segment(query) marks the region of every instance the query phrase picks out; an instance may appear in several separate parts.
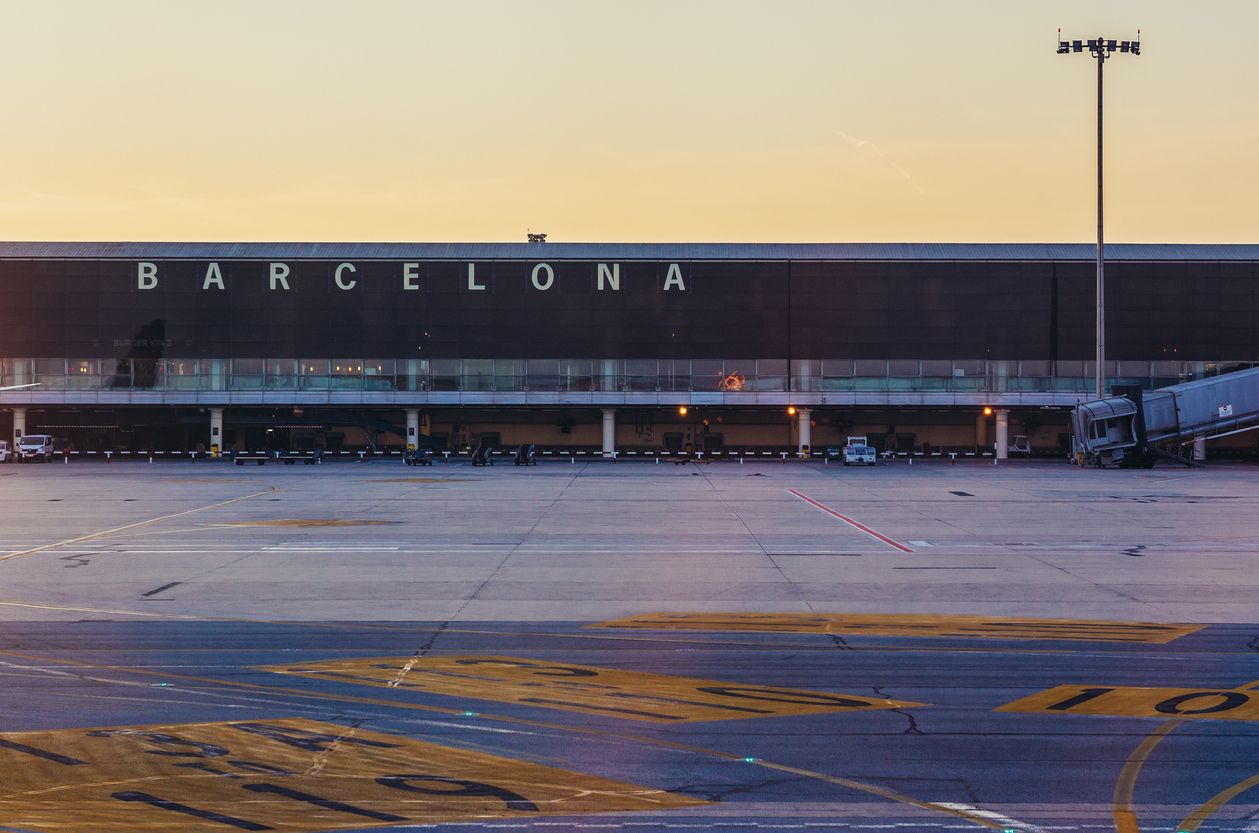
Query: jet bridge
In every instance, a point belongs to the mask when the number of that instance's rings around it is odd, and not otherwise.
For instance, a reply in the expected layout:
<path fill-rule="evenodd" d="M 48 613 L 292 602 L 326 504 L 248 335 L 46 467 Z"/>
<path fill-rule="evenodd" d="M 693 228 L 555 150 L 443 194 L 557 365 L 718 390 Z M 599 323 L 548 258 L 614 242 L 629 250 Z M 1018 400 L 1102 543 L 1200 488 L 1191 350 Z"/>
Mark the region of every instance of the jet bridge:
<path fill-rule="evenodd" d="M 1123 462 L 1130 465 L 1151 465 L 1156 457 L 1169 457 L 1191 464 L 1193 455 L 1183 454 L 1183 447 L 1194 439 L 1219 437 L 1259 428 L 1259 367 L 1144 392 L 1137 388 L 1117 388 L 1113 397 L 1078 404 L 1071 415 L 1075 449 L 1097 463 Z"/>

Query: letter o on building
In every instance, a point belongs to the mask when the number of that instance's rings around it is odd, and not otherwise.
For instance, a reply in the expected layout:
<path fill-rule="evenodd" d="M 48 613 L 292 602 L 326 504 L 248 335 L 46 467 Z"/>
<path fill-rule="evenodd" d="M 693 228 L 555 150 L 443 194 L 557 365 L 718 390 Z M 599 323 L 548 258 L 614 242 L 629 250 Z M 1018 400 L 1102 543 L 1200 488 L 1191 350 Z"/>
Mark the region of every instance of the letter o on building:
<path fill-rule="evenodd" d="M 531 280 L 534 287 L 539 290 L 548 290 L 553 286 L 554 280 L 554 272 L 551 266 L 546 263 L 539 263 L 533 267 L 531 275 Z M 545 282 L 539 281 L 539 274 L 545 272 Z"/>

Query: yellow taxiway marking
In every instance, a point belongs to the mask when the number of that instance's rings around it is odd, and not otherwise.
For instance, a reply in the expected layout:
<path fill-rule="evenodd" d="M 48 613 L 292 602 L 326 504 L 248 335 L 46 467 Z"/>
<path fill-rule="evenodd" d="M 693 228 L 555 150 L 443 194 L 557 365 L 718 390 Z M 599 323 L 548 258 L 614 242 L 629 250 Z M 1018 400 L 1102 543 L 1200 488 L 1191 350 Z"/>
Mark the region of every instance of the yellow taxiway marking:
<path fill-rule="evenodd" d="M 585 627 L 723 631 L 751 631 L 785 633 L 866 634 L 881 636 L 915 636 L 1104 641 L 1163 644 L 1199 630 L 1205 626 L 1121 621 L 1048 619 L 917 614 L 855 614 L 795 613 L 773 614 L 747 613 L 657 613 L 605 621 Z"/>
<path fill-rule="evenodd" d="M 503 656 L 451 656 L 355 658 L 288 665 L 265 666 L 261 670 L 334 681 L 433 693 L 447 696 L 511 703 L 659 723 L 676 723 L 838 712 L 899 709 L 926 705 L 913 702 L 622 670 Z"/>
<path fill-rule="evenodd" d="M 1148 758 L 1165 737 L 1182 724 L 1181 720 L 1169 720 L 1150 733 L 1127 758 L 1114 787 L 1112 799 L 1112 815 L 1117 833 L 1141 833 L 1133 806 L 1133 800 L 1136 782 L 1141 770 Z"/>
<path fill-rule="evenodd" d="M 96 539 L 120 532 L 133 529 L 176 518 L 207 511 L 278 491 L 277 487 L 272 487 L 267 491 L 254 493 L 185 511 L 170 514 L 110 529 L 25 550 L 8 553 L 0 557 L 0 561 L 14 559 L 61 547 Z"/>
<path fill-rule="evenodd" d="M 995 711 L 1004 712 L 1081 714 L 1085 715 L 1187 719 L 1219 719 L 1249 721 L 1259 721 L 1259 692 L 1234 689 L 1201 689 L 1116 686 L 1061 685 L 999 707 Z"/>
<path fill-rule="evenodd" d="M 703 805 L 707 802 L 684 795 L 488 754 L 307 719 L 271 720 L 48 731 L 0 735 L 0 771 L 7 773 L 0 789 L 0 816 L 8 826 L 78 833 L 131 833 L 135 831 L 178 831 L 190 833 L 231 830 L 316 831 L 481 819 L 530 819 L 549 815 L 667 809 Z"/>
<path fill-rule="evenodd" d="M 448 715 L 467 715 L 464 711 L 438 706 L 306 690 L 145 669 L 95 663 L 79 660 L 39 656 L 0 648 L 0 655 L 41 663 L 118 672 L 177 681 L 191 685 L 207 685 L 245 690 L 270 696 L 374 706 L 389 709 L 401 709 Z M 1002 829 L 1007 826 L 986 817 L 982 810 L 922 800 L 876 785 L 756 758 L 749 763 L 758 767 L 791 773 L 815 780 L 840 786 L 895 802 L 954 817 L 989 829 Z M 486 713 L 477 716 L 483 720 L 639 744 L 647 747 L 668 749 L 720 760 L 749 762 L 747 758 L 733 753 L 701 746 L 600 728 L 574 726 L 533 719 Z"/>
<path fill-rule="evenodd" d="M 1259 785 L 1259 775 L 1254 775 L 1218 793 L 1198 808 L 1177 826 L 1175 830 L 1187 833 L 1195 833 L 1203 822 L 1223 806 L 1237 796 Z"/>
<path fill-rule="evenodd" d="M 389 525 L 398 524 L 400 521 L 383 520 L 336 519 L 275 519 L 271 520 L 235 521 L 212 524 L 217 527 L 290 527 L 302 528 L 311 527 L 343 527 Z"/>

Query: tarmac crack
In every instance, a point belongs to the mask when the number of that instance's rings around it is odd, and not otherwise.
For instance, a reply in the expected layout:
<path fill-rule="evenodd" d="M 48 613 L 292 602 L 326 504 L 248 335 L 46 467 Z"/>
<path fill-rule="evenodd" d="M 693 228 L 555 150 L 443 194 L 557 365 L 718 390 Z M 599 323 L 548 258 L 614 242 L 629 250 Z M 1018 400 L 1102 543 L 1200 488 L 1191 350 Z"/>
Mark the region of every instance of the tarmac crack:
<path fill-rule="evenodd" d="M 892 709 L 891 712 L 902 716 L 906 718 L 909 724 L 902 734 L 911 735 L 925 735 L 926 733 L 919 727 L 915 716 L 910 712 L 903 709 Z M 884 699 L 892 699 L 883 691 L 881 686 L 874 686 L 872 689 L 876 695 Z"/>

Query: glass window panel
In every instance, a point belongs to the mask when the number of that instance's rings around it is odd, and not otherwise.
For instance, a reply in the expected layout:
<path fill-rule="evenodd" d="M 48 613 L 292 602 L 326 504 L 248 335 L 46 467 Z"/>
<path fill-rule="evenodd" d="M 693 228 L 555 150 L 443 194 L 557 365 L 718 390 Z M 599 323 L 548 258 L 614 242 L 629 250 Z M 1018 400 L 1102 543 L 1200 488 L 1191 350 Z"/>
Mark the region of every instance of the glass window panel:
<path fill-rule="evenodd" d="M 588 359 L 568 359 L 559 361 L 558 366 L 559 383 L 562 390 L 575 391 L 588 391 L 593 389 L 592 370 L 592 362 Z"/>
<path fill-rule="evenodd" d="M 297 387 L 298 367 L 298 361 L 294 359 L 269 359 L 265 361 L 266 381 L 266 387 L 270 389 L 292 389 Z"/>
<path fill-rule="evenodd" d="M 494 380 L 495 390 L 502 391 L 518 391 L 524 389 L 526 380 L 524 360 L 516 359 L 496 359 L 494 363 Z"/>
<path fill-rule="evenodd" d="M 874 378 L 886 377 L 887 373 L 887 364 L 886 360 L 859 359 L 854 361 L 855 369 L 855 375 L 859 377 Z"/>
<path fill-rule="evenodd" d="M 1126 377 L 1148 377 L 1150 374 L 1150 367 L 1151 363 L 1147 361 L 1138 361 L 1124 360 L 1119 363 L 1119 375 Z"/>
<path fill-rule="evenodd" d="M 633 391 L 656 391 L 659 383 L 657 376 L 658 369 L 656 360 L 647 360 L 631 359 L 625 361 L 624 380 L 625 389 Z"/>
<path fill-rule="evenodd" d="M 787 379 L 788 361 L 781 359 L 758 359 L 756 363 L 756 376 L 755 391 L 782 391 L 787 389 Z"/>
<path fill-rule="evenodd" d="M 468 391 L 492 391 L 494 387 L 494 359 L 464 359 L 462 363 L 461 381 L 461 389 Z"/>
<path fill-rule="evenodd" d="M 433 391 L 451 391 L 458 390 L 460 361 L 456 359 L 438 359 L 432 361 L 432 374 L 431 381 Z"/>
<path fill-rule="evenodd" d="M 953 360 L 953 373 L 954 377 L 963 377 L 984 376 L 986 371 L 984 360 Z"/>
<path fill-rule="evenodd" d="M 952 376 L 952 362 L 948 360 L 923 360 L 921 364 L 921 373 L 923 377 L 939 378 Z"/>
<path fill-rule="evenodd" d="M 1079 378 L 1085 376 L 1084 363 L 1080 361 L 1060 360 L 1055 363 L 1055 375 L 1059 377 L 1072 378 Z"/>
<path fill-rule="evenodd" d="M 663 360 L 659 362 L 659 385 L 661 390 L 676 391 L 689 391 L 691 386 L 690 360 Z"/>
<path fill-rule="evenodd" d="M 895 359 L 888 362 L 888 375 L 894 377 L 911 378 L 920 376 L 919 360 Z"/>
<path fill-rule="evenodd" d="M 553 359 L 528 359 L 526 365 L 526 380 L 529 391 L 558 391 L 559 379 L 558 374 L 559 362 Z"/>
<path fill-rule="evenodd" d="M 420 359 L 399 360 L 398 367 L 398 383 L 400 389 L 411 391 L 428 391 L 432 385 L 430 364 L 428 360 Z"/>
<path fill-rule="evenodd" d="M 855 364 L 853 359 L 832 359 L 823 361 L 823 373 L 826 378 L 852 378 L 855 374 Z"/>
<path fill-rule="evenodd" d="M 717 391 L 721 389 L 721 384 L 724 377 L 724 362 L 720 360 L 700 359 L 692 359 L 691 364 L 691 389 L 697 391 Z M 754 369 L 750 367 L 743 372 L 753 375 Z"/>

